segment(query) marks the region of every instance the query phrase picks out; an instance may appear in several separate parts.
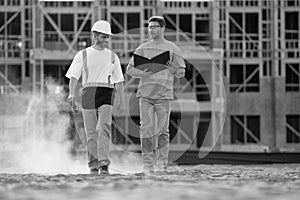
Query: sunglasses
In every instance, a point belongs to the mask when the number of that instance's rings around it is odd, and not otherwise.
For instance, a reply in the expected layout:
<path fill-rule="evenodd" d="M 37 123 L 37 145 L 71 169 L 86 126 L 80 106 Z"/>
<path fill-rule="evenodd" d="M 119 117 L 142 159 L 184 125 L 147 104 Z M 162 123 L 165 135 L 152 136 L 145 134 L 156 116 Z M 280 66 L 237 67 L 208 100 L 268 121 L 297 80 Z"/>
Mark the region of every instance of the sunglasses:
<path fill-rule="evenodd" d="M 149 29 L 157 29 L 161 27 L 162 26 L 156 25 L 151 25 L 153 26 L 148 26 Z"/>

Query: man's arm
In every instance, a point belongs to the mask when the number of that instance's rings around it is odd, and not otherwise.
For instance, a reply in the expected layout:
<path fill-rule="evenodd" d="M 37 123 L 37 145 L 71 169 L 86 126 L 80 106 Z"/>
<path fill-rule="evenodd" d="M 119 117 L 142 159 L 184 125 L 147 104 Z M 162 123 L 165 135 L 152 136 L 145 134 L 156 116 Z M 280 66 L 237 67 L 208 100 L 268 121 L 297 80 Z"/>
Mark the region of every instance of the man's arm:
<path fill-rule="evenodd" d="M 76 78 L 72 77 L 71 76 L 69 83 L 69 97 L 67 98 L 71 98 L 71 97 L 75 98 L 76 94 L 76 89 L 78 82 L 78 80 Z"/>
<path fill-rule="evenodd" d="M 75 112 L 79 111 L 78 110 L 78 107 L 75 102 L 75 100 L 78 90 L 77 92 L 77 88 L 78 80 L 76 78 L 72 77 L 71 76 L 69 83 L 69 93 L 68 100 L 71 104 L 72 107 Z"/>
<path fill-rule="evenodd" d="M 179 48 L 174 44 L 173 56 L 169 63 L 167 67 L 176 78 L 181 78 L 185 76 L 186 66 L 183 56 L 181 52 L 180 48 Z"/>
<path fill-rule="evenodd" d="M 123 82 L 120 82 L 115 84 L 116 92 L 119 98 L 119 102 L 117 102 L 117 112 L 120 116 L 121 115 L 125 114 L 125 104 L 124 89 Z"/>
<path fill-rule="evenodd" d="M 148 72 L 147 69 L 143 71 L 135 68 L 132 64 L 128 64 L 127 68 L 127 72 L 126 73 L 133 77 L 138 78 L 145 78 L 150 76 L 154 73 L 151 72 Z"/>

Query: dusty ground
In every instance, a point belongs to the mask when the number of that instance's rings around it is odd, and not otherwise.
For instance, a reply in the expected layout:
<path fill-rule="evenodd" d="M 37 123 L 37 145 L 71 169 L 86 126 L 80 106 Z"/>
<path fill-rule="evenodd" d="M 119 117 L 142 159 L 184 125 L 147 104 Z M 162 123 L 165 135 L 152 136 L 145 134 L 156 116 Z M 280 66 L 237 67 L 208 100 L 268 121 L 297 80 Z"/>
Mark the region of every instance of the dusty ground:
<path fill-rule="evenodd" d="M 57 200 L 64 199 L 101 199 L 105 200 L 122 199 L 156 199 L 154 200 L 167 199 L 175 200 L 182 199 L 186 200 L 189 199 L 241 199 L 245 200 L 250 199 L 281 199 L 298 199 L 300 195 L 300 164 L 295 165 L 255 165 L 241 166 L 219 165 L 177 166 L 173 166 L 168 172 L 162 173 L 157 172 L 149 175 L 133 174 L 122 175 L 118 174 L 114 174 L 107 176 L 98 175 L 94 176 L 86 174 L 76 174 L 66 175 L 18 174 L 0 173 L 0 199 L 29 199 L 53 199 Z"/>

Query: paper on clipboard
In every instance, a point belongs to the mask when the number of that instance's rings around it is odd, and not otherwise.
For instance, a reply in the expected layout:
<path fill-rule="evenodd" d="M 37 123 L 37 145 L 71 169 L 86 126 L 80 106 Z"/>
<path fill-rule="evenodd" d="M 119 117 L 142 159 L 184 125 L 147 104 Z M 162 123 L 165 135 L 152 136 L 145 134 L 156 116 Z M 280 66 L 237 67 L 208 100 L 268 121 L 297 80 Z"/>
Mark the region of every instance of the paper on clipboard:
<path fill-rule="evenodd" d="M 169 51 L 165 51 L 167 52 L 164 52 L 151 58 L 150 59 L 136 54 L 133 54 L 134 60 L 134 67 L 138 69 L 143 71 L 146 69 L 148 70 L 146 71 L 151 71 L 152 73 L 156 73 L 161 71 L 167 69 L 165 66 L 168 60 L 169 62 L 170 58 L 170 54 Z"/>

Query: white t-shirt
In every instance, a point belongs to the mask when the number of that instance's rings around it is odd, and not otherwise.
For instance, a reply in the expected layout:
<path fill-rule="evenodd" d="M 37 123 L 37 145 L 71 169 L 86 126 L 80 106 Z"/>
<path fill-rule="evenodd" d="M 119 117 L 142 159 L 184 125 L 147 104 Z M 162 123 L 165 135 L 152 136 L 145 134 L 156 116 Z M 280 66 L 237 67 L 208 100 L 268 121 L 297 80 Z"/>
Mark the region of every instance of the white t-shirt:
<path fill-rule="evenodd" d="M 103 50 L 98 50 L 92 47 L 88 47 L 86 50 L 87 58 L 86 62 L 87 64 L 87 68 L 84 67 L 83 54 L 83 50 L 79 51 L 75 56 L 65 76 L 70 79 L 72 77 L 79 79 L 82 74 L 82 83 L 83 87 L 92 86 L 102 86 L 106 84 L 112 85 L 116 83 L 123 82 L 124 80 L 119 58 L 115 53 L 110 50 L 106 48 Z"/>

